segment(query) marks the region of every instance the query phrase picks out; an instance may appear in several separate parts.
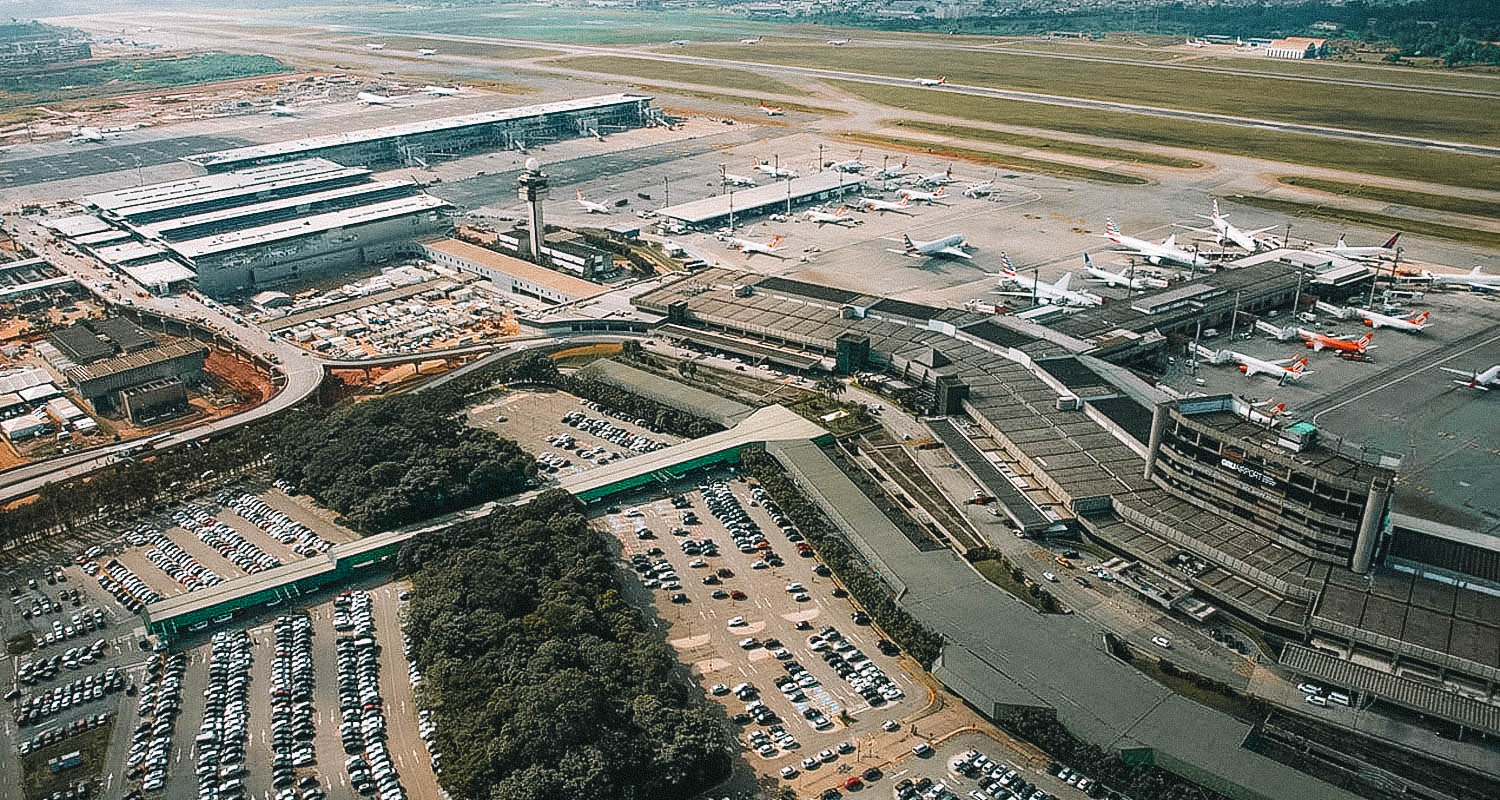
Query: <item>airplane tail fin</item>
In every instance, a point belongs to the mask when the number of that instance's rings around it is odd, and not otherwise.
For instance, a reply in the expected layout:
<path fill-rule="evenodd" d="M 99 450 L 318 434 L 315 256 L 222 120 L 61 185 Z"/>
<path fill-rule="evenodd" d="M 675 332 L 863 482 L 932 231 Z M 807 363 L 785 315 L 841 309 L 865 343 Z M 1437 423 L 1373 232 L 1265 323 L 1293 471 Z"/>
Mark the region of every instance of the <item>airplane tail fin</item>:
<path fill-rule="evenodd" d="M 1408 320 L 1411 322 L 1418 325 L 1426 323 L 1431 316 L 1430 311 L 1424 311 Z"/>
<path fill-rule="evenodd" d="M 1475 276 L 1484 274 L 1482 266 L 1476 264 L 1473 268 L 1470 273 L 1471 276 Z"/>
<path fill-rule="evenodd" d="M 902 238 L 905 249 L 908 254 L 918 254 L 920 252 L 908 234 L 903 234 Z"/>
<path fill-rule="evenodd" d="M 581 193 L 581 190 L 575 190 L 575 194 L 577 199 L 582 202 L 583 198 L 583 197 Z"/>
<path fill-rule="evenodd" d="M 945 85 L 947 80 L 946 76 L 940 76 L 938 83 L 941 85 Z"/>
<path fill-rule="evenodd" d="M 1001 256 L 1002 270 L 1001 274 L 1007 278 L 1013 278 L 1017 276 L 1016 271 L 1007 253 L 1002 251 Z"/>
<path fill-rule="evenodd" d="M 1362 350 L 1369 346 L 1373 339 L 1373 332 L 1368 332 L 1356 342 Z"/>
<path fill-rule="evenodd" d="M 1308 358 L 1304 356 L 1299 359 L 1287 368 L 1288 372 L 1295 374 L 1300 374 L 1304 372 L 1309 362 Z"/>
<path fill-rule="evenodd" d="M 1346 241 L 1344 235 L 1341 234 L 1336 243 L 1335 247 L 1341 249 L 1347 247 Z"/>
<path fill-rule="evenodd" d="M 1072 276 L 1071 272 L 1065 274 L 1054 284 L 1054 288 L 1060 291 L 1067 291 L 1070 286 Z"/>
<path fill-rule="evenodd" d="M 903 195 L 902 199 L 898 205 L 900 207 L 905 207 L 909 205 L 910 199 L 908 195 Z"/>
<path fill-rule="evenodd" d="M 1118 243 L 1121 235 L 1120 230 L 1112 218 L 1106 217 L 1106 235 L 1114 242 Z"/>
<path fill-rule="evenodd" d="M 1398 231 L 1387 240 L 1382 246 L 1385 249 L 1394 249 L 1402 233 Z"/>
<path fill-rule="evenodd" d="M 945 195 L 946 191 L 946 186 L 937 188 L 939 189 L 934 193 L 933 197 L 941 197 Z M 951 167 L 950 172 L 951 174 Z"/>
<path fill-rule="evenodd" d="M 778 235 L 778 236 L 773 237 L 767 246 L 769 249 L 773 249 L 777 247 L 782 240 L 782 236 Z"/>
<path fill-rule="evenodd" d="M 1090 256 L 1086 251 L 1083 255 L 1084 264 L 1087 269 L 1092 269 L 1093 267 Z"/>
<path fill-rule="evenodd" d="M 1212 202 L 1212 219 L 1222 219 L 1222 217 L 1217 199 L 1218 198 L 1214 198 Z"/>
<path fill-rule="evenodd" d="M 1170 235 L 1163 241 L 1163 245 L 1168 248 L 1175 247 L 1175 233 Z"/>

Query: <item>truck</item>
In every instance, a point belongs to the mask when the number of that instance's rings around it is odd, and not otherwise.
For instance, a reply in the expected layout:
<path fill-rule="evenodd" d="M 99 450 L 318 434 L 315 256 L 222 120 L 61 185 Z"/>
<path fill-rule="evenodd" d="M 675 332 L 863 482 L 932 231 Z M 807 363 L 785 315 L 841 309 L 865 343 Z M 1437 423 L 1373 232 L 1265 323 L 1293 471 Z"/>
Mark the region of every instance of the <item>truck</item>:
<path fill-rule="evenodd" d="M 81 751 L 74 751 L 49 760 L 48 765 L 49 770 L 53 773 L 58 773 L 64 770 L 82 765 Z"/>

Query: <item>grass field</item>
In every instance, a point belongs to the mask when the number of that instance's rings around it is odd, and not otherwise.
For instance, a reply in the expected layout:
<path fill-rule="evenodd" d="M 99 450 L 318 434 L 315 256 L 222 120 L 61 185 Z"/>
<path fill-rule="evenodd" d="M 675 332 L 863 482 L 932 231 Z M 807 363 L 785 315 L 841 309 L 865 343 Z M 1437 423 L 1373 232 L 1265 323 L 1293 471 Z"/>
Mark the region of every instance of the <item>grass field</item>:
<path fill-rule="evenodd" d="M 139 59 L 108 59 L 63 65 L 0 76 L 0 109 L 82 99 L 105 97 L 158 89 L 237 79 L 291 71 L 289 67 L 268 56 L 210 53 L 186 56 Z"/>
<path fill-rule="evenodd" d="M 730 104 L 757 107 L 762 101 L 757 98 L 712 91 L 686 89 L 648 84 L 634 84 L 638 89 L 654 94 L 667 94 L 697 98 Z M 777 100 L 774 104 L 786 111 L 813 113 L 827 117 L 846 116 L 846 112 L 835 109 Z"/>
<path fill-rule="evenodd" d="M 964 160 L 979 164 L 1061 177 L 1081 179 L 1113 184 L 1140 185 L 1148 183 L 1146 179 L 1131 175 L 1089 168 L 1069 163 L 1046 160 L 912 139 L 856 132 L 844 132 L 841 137 L 858 143 L 924 153 L 940 157 Z"/>
<path fill-rule="evenodd" d="M 725 89 L 799 96 L 807 94 L 803 90 L 780 81 L 742 70 L 685 64 L 649 59 L 609 56 L 582 56 L 548 61 L 544 63 L 587 71 L 649 79 L 672 81 Z"/>
<path fill-rule="evenodd" d="M 1500 74 L 1483 72 L 1468 72 L 1444 69 L 1387 66 L 1336 61 L 1275 59 L 1255 56 L 1207 56 L 1182 62 L 1186 65 L 1201 65 L 1207 67 L 1233 69 L 1294 76 L 1375 81 L 1397 85 L 1432 88 L 1446 88 L 1488 91 L 1500 91 Z"/>
<path fill-rule="evenodd" d="M 1282 184 L 1315 190 L 1341 196 L 1430 209 L 1447 212 L 1500 219 L 1500 203 L 1488 201 L 1345 182 L 1296 176 L 1282 176 L 1277 179 Z"/>
<path fill-rule="evenodd" d="M 897 120 L 892 123 L 905 128 L 966 139 L 1036 149 L 1046 149 L 1059 153 L 1076 156 L 1187 169 L 1203 167 L 1202 163 L 1194 160 L 1113 147 L 1004 132 L 988 129 L 915 120 Z"/>
<path fill-rule="evenodd" d="M 499 3 L 493 5 L 450 7 L 437 14 L 425 6 L 337 7 L 294 9 L 277 16 L 288 21 L 303 19 L 316 22 L 345 25 L 358 30 L 383 29 L 524 39 L 541 42 L 616 44 L 664 43 L 676 39 L 733 41 L 746 36 L 775 35 L 783 29 L 774 23 L 756 22 L 713 9 L 676 9 L 669 12 L 620 9 L 553 7 L 514 3 Z"/>
<path fill-rule="evenodd" d="M 849 81 L 829 81 L 843 90 L 878 103 L 907 110 L 995 123 L 1010 124 L 1282 161 L 1289 164 L 1333 168 L 1359 173 L 1500 191 L 1500 159 L 1419 148 L 1374 144 L 1212 123 L 1198 123 L 1134 114 L 1086 110 L 1057 105 L 968 96 L 956 104 L 951 94 L 915 88 L 895 87 Z"/>
<path fill-rule="evenodd" d="M 753 48 L 719 45 L 685 47 L 693 55 L 842 70 L 897 77 L 946 75 L 951 82 L 1233 115 L 1489 144 L 1500 143 L 1500 99 L 1457 97 L 1369 87 L 1331 86 L 1274 77 L 1239 76 L 1164 68 L 1158 65 L 1105 63 L 998 52 L 936 51 L 927 48 L 792 46 L 762 44 Z"/>
<path fill-rule="evenodd" d="M 1490 248 L 1500 248 L 1500 233 L 1442 224 L 1383 214 L 1360 211 L 1313 203 L 1305 203 L 1253 196 L 1232 196 L 1230 202 L 1246 205 L 1290 216 L 1309 217 L 1358 225 L 1381 230 L 1396 231 Z"/>
<path fill-rule="evenodd" d="M 106 751 L 116 718 L 112 715 L 105 724 L 21 756 L 23 793 L 26 800 L 40 800 L 60 791 L 65 791 L 80 781 L 91 781 L 102 773 Z M 83 761 L 80 766 L 54 774 L 47 769 L 49 759 L 76 751 L 81 753 Z"/>

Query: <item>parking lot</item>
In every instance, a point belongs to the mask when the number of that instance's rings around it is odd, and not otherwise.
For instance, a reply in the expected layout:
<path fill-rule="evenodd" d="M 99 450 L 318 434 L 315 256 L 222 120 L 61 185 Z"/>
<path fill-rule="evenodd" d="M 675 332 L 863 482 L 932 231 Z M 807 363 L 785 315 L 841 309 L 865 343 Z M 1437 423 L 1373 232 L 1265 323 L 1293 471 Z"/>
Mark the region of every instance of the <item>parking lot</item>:
<path fill-rule="evenodd" d="M 565 392 L 527 389 L 507 391 L 497 399 L 469 409 L 469 425 L 493 431 L 516 441 L 527 451 L 537 454 L 539 471 L 545 476 L 558 479 L 600 465 L 659 449 L 681 441 L 680 437 L 648 429 L 644 420 L 629 418 Z"/>
<path fill-rule="evenodd" d="M 1104 797 L 1107 793 L 1090 778 L 1062 765 L 1041 765 L 1018 759 L 990 738 L 979 734 L 966 733 L 950 737 L 934 745 L 919 746 L 906 759 L 890 769 L 885 777 L 895 798 L 902 800 L 1069 800 L 1088 796 Z"/>
<path fill-rule="evenodd" d="M 667 627 L 666 638 L 737 727 L 745 758 L 760 772 L 782 778 L 803 793 L 841 785 L 862 773 L 881 742 L 906 736 L 904 718 L 927 706 L 928 690 L 912 680 L 895 657 L 896 649 L 881 639 L 815 558 L 797 531 L 753 485 L 720 473 L 696 488 L 683 485 L 674 497 L 611 506 L 598 521 L 620 541 L 623 555 L 640 579 Z"/>

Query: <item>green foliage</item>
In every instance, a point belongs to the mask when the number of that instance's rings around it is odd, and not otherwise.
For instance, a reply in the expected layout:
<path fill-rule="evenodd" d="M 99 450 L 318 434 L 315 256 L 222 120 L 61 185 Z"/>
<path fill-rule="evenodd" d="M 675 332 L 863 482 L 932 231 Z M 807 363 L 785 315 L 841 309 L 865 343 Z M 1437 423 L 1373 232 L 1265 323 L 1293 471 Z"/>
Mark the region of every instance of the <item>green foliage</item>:
<path fill-rule="evenodd" d="M 436 716 L 438 749 L 445 755 L 440 783 L 454 797 L 500 800 L 549 800 L 556 797 L 685 799 L 728 777 L 730 740 L 703 693 L 686 680 L 671 648 L 648 630 L 637 610 L 621 600 L 617 563 L 572 496 L 554 489 L 523 507 L 498 509 L 488 518 L 417 536 L 400 550 L 397 569 L 411 574 L 415 590 L 406 627 L 424 678 L 419 699 Z"/>
<path fill-rule="evenodd" d="M 575 375 L 561 376 L 556 384 L 561 388 L 580 397 L 598 402 L 624 416 L 647 420 L 652 428 L 688 438 L 696 438 L 723 430 L 722 426 L 712 421 L 660 403 L 598 380 L 579 377 Z"/>
<path fill-rule="evenodd" d="M 889 586 L 873 572 L 856 550 L 848 543 L 772 457 L 762 452 L 746 452 L 743 457 L 744 468 L 759 481 L 779 507 L 791 518 L 823 560 L 886 634 L 926 668 L 941 654 L 942 637 L 925 627 L 896 602 Z"/>
<path fill-rule="evenodd" d="M 209 53 L 176 57 L 158 57 L 131 60 L 115 59 L 64 64 L 50 68 L 0 76 L 0 108 L 109 94 L 115 94 L 235 79 L 289 71 L 289 67 L 268 56 L 218 53 Z"/>
<path fill-rule="evenodd" d="M 1096 746 L 1078 740 L 1056 719 L 1051 709 L 1013 707 L 997 721 L 1001 728 L 1041 748 L 1054 759 L 1088 775 L 1104 786 L 1132 797 L 1160 800 L 1212 800 L 1223 796 L 1165 770 L 1151 765 L 1132 765 Z"/>
<path fill-rule="evenodd" d="M 305 406 L 283 416 L 274 442 L 275 474 L 346 517 L 352 526 L 368 533 L 391 528 L 521 491 L 535 471 L 534 461 L 516 443 L 464 424 L 462 395 L 448 388 L 419 394 L 393 396 L 362 403 L 346 404 L 331 410 Z"/>

